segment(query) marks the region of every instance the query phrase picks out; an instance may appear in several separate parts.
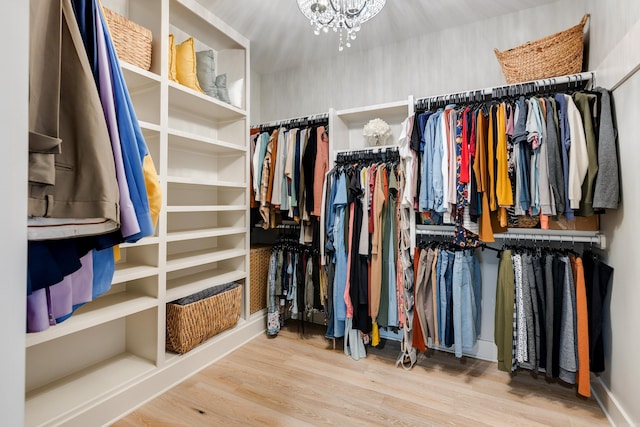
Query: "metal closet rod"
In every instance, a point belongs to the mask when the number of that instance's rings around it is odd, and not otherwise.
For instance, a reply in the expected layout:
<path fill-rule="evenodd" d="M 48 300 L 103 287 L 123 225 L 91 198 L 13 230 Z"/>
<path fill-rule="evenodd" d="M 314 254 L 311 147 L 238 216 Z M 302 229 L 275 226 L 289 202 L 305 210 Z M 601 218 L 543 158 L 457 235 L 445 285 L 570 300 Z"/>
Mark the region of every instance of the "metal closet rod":
<path fill-rule="evenodd" d="M 290 125 L 296 123 L 301 123 L 306 121 L 321 120 L 328 120 L 329 114 L 327 111 L 327 113 L 323 113 L 312 115 L 273 121 L 257 125 L 250 126 L 253 129 L 264 127 L 275 127 L 283 125 Z"/>
<path fill-rule="evenodd" d="M 503 233 L 495 233 L 494 238 L 502 240 L 515 240 L 547 242 L 580 243 L 588 243 L 600 248 L 604 249 L 606 245 L 606 240 L 604 235 L 597 232 L 570 231 L 564 232 L 559 230 L 556 232 L 537 232 L 537 230 L 522 229 L 522 232 L 516 232 L 510 231 Z M 437 226 L 443 229 L 430 228 L 428 229 L 416 229 L 416 235 L 453 237 L 454 228 L 450 226 Z"/>
<path fill-rule="evenodd" d="M 444 102 L 442 101 L 450 102 L 458 100 L 458 102 L 469 101 L 482 101 L 489 95 L 500 98 L 501 97 L 513 94 L 521 95 L 539 92 L 543 88 L 554 88 L 558 85 L 566 84 L 570 86 L 575 83 L 577 87 L 581 82 L 590 81 L 595 84 L 595 72 L 584 72 L 575 74 L 537 80 L 487 88 L 440 95 L 416 99 L 415 103 L 416 109 L 425 108 L 431 103 Z"/>
<path fill-rule="evenodd" d="M 399 150 L 399 146 L 390 145 L 388 146 L 381 146 L 371 147 L 360 149 L 355 150 L 351 149 L 339 150 L 334 150 L 335 158 L 336 158 L 340 155 L 349 155 L 361 153 L 371 153 L 375 154 L 379 153 L 383 153 L 387 151 L 396 152 Z"/>

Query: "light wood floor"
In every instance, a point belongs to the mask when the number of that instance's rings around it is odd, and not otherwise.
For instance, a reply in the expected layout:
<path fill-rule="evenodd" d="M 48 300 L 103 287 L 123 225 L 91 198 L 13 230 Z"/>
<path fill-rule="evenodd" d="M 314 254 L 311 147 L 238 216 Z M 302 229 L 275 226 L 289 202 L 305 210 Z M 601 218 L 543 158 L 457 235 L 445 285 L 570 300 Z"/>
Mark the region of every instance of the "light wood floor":
<path fill-rule="evenodd" d="M 609 423 L 594 399 L 577 398 L 574 388 L 523 372 L 513 377 L 497 370 L 495 363 L 466 358 L 459 360 L 449 353 L 439 352 L 419 356 L 417 365 L 409 372 L 394 366 L 400 343 L 386 342 L 383 349 L 370 349 L 366 359 L 355 361 L 343 353 L 341 340 L 337 341 L 336 351 L 322 335 L 322 328 L 306 325 L 305 334 L 301 336 L 296 323 L 291 322 L 276 338 L 259 337 L 115 423 L 117 427 L 144 426 L 220 426 L 243 425 L 279 426 L 328 425 L 352 426 L 367 425 L 437 426 L 442 425 L 483 426 L 605 426 Z"/>

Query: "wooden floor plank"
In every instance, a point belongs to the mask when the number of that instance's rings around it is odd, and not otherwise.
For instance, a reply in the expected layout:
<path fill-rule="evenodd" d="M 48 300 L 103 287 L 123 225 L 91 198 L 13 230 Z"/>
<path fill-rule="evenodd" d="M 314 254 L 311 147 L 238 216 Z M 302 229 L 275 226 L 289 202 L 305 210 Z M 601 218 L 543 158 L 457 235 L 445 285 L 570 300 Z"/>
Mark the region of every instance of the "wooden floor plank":
<path fill-rule="evenodd" d="M 418 364 L 408 371 L 394 365 L 399 352 L 399 343 L 387 342 L 380 348 L 368 348 L 367 357 L 357 361 L 344 354 L 341 340 L 336 340 L 335 350 L 332 342 L 324 338 L 322 328 L 305 324 L 305 334 L 293 321 L 274 338 L 261 336 L 114 423 L 114 427 L 242 425 L 281 426 L 329 425 L 368 426 L 374 425 L 389 426 L 607 426 L 608 422 L 595 400 L 578 397 L 573 387 L 522 371 L 513 376 L 497 370 L 496 363 L 467 358 L 459 359 L 448 353 L 437 351 L 419 355 Z"/>

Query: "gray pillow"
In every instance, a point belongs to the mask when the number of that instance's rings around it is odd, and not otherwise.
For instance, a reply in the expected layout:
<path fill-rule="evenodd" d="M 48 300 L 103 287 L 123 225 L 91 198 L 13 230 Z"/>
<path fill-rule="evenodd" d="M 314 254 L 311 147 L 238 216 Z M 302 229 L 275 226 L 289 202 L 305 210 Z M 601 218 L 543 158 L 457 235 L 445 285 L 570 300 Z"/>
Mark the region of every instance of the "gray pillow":
<path fill-rule="evenodd" d="M 213 50 L 208 50 L 204 51 L 196 52 L 196 71 L 199 84 L 203 91 L 209 96 L 216 97 L 217 92 L 216 85 L 215 62 L 215 55 Z"/>
<path fill-rule="evenodd" d="M 229 97 L 227 86 L 227 74 L 221 74 L 216 77 L 215 81 L 215 85 L 217 90 L 217 94 L 215 97 L 221 101 L 231 104 L 231 101 Z"/>

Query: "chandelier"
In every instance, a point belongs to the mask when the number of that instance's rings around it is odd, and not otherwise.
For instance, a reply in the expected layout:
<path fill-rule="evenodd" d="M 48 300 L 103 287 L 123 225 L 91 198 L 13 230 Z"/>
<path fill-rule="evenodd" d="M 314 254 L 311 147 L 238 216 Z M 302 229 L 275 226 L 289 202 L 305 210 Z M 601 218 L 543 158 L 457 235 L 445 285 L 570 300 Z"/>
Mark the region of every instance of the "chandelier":
<path fill-rule="evenodd" d="M 360 29 L 362 24 L 377 15 L 384 6 L 387 0 L 297 0 L 298 6 L 303 14 L 310 20 L 310 24 L 315 27 L 314 32 L 317 36 L 322 32 L 328 33 L 330 29 L 340 34 L 339 51 L 343 50 L 344 46 L 351 47 L 351 41 L 356 40 L 356 34 Z"/>

